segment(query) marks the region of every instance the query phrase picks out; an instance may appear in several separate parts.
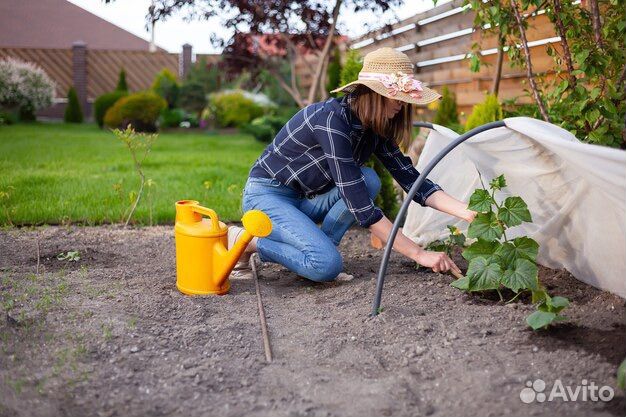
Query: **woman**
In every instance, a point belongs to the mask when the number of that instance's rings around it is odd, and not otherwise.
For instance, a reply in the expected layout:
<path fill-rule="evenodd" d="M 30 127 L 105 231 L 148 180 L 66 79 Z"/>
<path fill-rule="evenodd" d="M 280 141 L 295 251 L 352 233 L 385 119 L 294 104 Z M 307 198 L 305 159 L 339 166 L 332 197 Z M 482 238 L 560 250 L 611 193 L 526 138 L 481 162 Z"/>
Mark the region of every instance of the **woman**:
<path fill-rule="evenodd" d="M 386 241 L 393 225 L 373 202 L 380 188 L 380 181 L 373 169 L 362 166 L 374 153 L 404 190 L 408 191 L 419 175 L 408 158 L 399 149 L 411 138 L 413 105 L 424 105 L 441 98 L 439 94 L 421 85 L 412 75 L 412 65 L 407 55 L 390 48 L 382 48 L 366 55 L 358 80 L 333 91 L 347 93 L 342 97 L 311 104 L 298 112 L 280 131 L 253 165 L 243 192 L 242 210 L 260 209 L 272 219 L 272 233 L 266 238 L 254 239 L 245 251 L 249 254 L 256 251 L 262 261 L 279 263 L 303 277 L 316 281 L 333 281 L 342 270 L 342 259 L 337 247 L 346 231 L 355 223 L 367 228 L 382 241 Z M 471 222 L 476 213 L 467 209 L 466 204 L 450 196 L 430 180 L 426 180 L 413 199 L 423 206 L 428 206 Z M 436 272 L 459 269 L 445 253 L 425 250 L 400 233 L 394 243 L 393 249 Z M 229 230 L 229 247 L 237 240 L 242 229 L 232 226 Z"/>

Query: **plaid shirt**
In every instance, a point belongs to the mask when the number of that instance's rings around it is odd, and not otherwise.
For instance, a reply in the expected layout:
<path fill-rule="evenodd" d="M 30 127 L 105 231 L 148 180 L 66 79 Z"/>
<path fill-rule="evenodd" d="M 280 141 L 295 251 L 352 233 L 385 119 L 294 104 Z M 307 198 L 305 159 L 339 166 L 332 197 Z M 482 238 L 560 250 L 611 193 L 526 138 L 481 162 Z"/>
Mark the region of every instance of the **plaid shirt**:
<path fill-rule="evenodd" d="M 419 176 L 410 159 L 402 153 L 395 141 L 383 139 L 369 130 L 363 130 L 361 123 L 349 107 L 354 95 L 348 94 L 341 98 L 331 98 L 324 102 L 314 103 L 302 109 L 287 122 L 253 165 L 249 175 L 253 177 L 274 178 L 309 197 L 326 192 L 336 185 L 349 210 L 355 217 L 359 225 L 367 227 L 381 219 L 384 215 L 369 196 L 360 167 L 371 157 L 374 153 L 403 189 L 407 192 Z M 425 207 L 426 198 L 438 190 L 443 190 L 440 186 L 427 179 L 414 196 L 414 201 Z"/>

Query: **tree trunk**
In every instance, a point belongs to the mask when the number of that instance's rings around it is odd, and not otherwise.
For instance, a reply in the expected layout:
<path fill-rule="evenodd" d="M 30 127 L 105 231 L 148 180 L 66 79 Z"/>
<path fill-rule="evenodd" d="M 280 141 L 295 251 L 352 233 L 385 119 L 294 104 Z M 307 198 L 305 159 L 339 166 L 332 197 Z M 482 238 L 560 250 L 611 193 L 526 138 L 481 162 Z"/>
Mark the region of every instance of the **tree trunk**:
<path fill-rule="evenodd" d="M 566 64 L 567 69 L 569 74 L 569 84 L 568 89 L 572 89 L 576 86 L 577 82 L 576 76 L 573 73 L 574 69 L 571 52 L 569 46 L 566 35 L 566 31 L 563 24 L 559 14 L 562 10 L 561 0 L 553 0 L 554 6 L 555 26 L 556 24 L 557 33 L 561 39 L 561 43 L 563 50 L 563 54 Z"/>
<path fill-rule="evenodd" d="M 501 77 L 502 71 L 504 52 L 504 38 L 500 35 L 498 39 L 498 51 L 496 67 L 496 72 L 494 76 L 491 92 L 496 96 L 498 96 Z"/>
<path fill-rule="evenodd" d="M 320 84 L 320 79 L 321 79 L 325 62 L 329 54 L 333 41 L 340 9 L 342 4 L 342 0 L 336 0 L 332 15 L 333 21 L 329 29 L 326 41 L 320 55 L 319 55 L 316 69 L 312 84 L 310 87 L 308 97 L 308 104 L 315 102 L 315 97 Z"/>
<path fill-rule="evenodd" d="M 531 57 L 527 39 L 521 15 L 517 7 L 516 0 L 510 0 L 510 4 L 512 8 L 519 30 L 525 56 L 527 77 L 533 93 L 533 96 L 538 106 L 543 119 L 547 122 L 551 122 L 545 106 L 539 94 L 538 88 L 533 75 Z"/>

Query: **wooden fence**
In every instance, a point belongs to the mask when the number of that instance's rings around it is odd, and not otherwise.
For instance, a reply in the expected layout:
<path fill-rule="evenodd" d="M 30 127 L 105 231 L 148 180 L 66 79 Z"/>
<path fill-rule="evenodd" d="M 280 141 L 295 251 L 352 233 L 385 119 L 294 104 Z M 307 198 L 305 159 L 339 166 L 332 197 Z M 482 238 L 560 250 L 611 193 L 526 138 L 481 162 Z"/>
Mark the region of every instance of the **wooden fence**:
<path fill-rule="evenodd" d="M 120 69 L 124 68 L 129 86 L 132 90 L 142 90 L 150 87 L 156 74 L 164 68 L 168 68 L 176 75 L 179 71 L 178 54 L 163 52 L 104 50 L 87 50 L 87 96 L 90 101 L 102 94 L 114 90 L 116 86 Z M 17 48 L 0 48 L 0 58 L 12 57 L 39 65 L 57 84 L 56 97 L 65 97 L 68 90 L 73 84 L 73 65 L 71 49 Z"/>
<path fill-rule="evenodd" d="M 456 94 L 459 111 L 468 114 L 473 105 L 483 101 L 485 93 L 490 89 L 495 72 L 497 39 L 482 30 L 473 30 L 474 13 L 469 6 L 463 7 L 463 0 L 455 0 L 395 23 L 391 27 L 370 32 L 351 41 L 350 47 L 359 51 L 362 56 L 375 49 L 386 46 L 395 48 L 407 54 L 415 64 L 417 78 L 438 92 L 445 85 Z M 551 78 L 554 59 L 546 54 L 546 44 L 550 44 L 560 53 L 560 40 L 553 31 L 552 25 L 542 10 L 535 15 L 526 17 L 529 23 L 527 31 L 534 73 L 546 72 Z M 512 68 L 505 53 L 499 92 L 500 99 L 508 99 L 525 95 L 526 81 L 526 71 L 522 68 Z M 481 65 L 480 71 L 476 73 L 470 71 L 469 60 L 466 56 L 474 42 L 479 42 L 482 48 L 482 61 L 489 65 Z M 527 96 L 518 100 L 519 103 L 532 102 Z M 424 109 L 420 109 L 420 113 L 429 113 Z"/>

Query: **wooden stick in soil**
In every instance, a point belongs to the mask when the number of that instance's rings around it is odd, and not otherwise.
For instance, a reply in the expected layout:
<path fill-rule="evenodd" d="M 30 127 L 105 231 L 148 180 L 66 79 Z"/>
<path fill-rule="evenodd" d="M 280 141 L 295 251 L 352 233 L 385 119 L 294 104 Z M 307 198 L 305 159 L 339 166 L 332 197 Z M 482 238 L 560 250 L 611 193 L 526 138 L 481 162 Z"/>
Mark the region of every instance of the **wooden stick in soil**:
<path fill-rule="evenodd" d="M 36 238 L 37 260 L 36 275 L 39 275 L 40 265 L 40 245 L 39 240 L 40 239 Z"/>
<path fill-rule="evenodd" d="M 256 254 L 251 254 L 250 260 L 256 291 L 260 322 L 263 340 L 266 361 L 269 363 L 273 360 L 269 337 L 267 327 L 266 318 L 261 296 L 258 275 L 256 267 Z"/>

